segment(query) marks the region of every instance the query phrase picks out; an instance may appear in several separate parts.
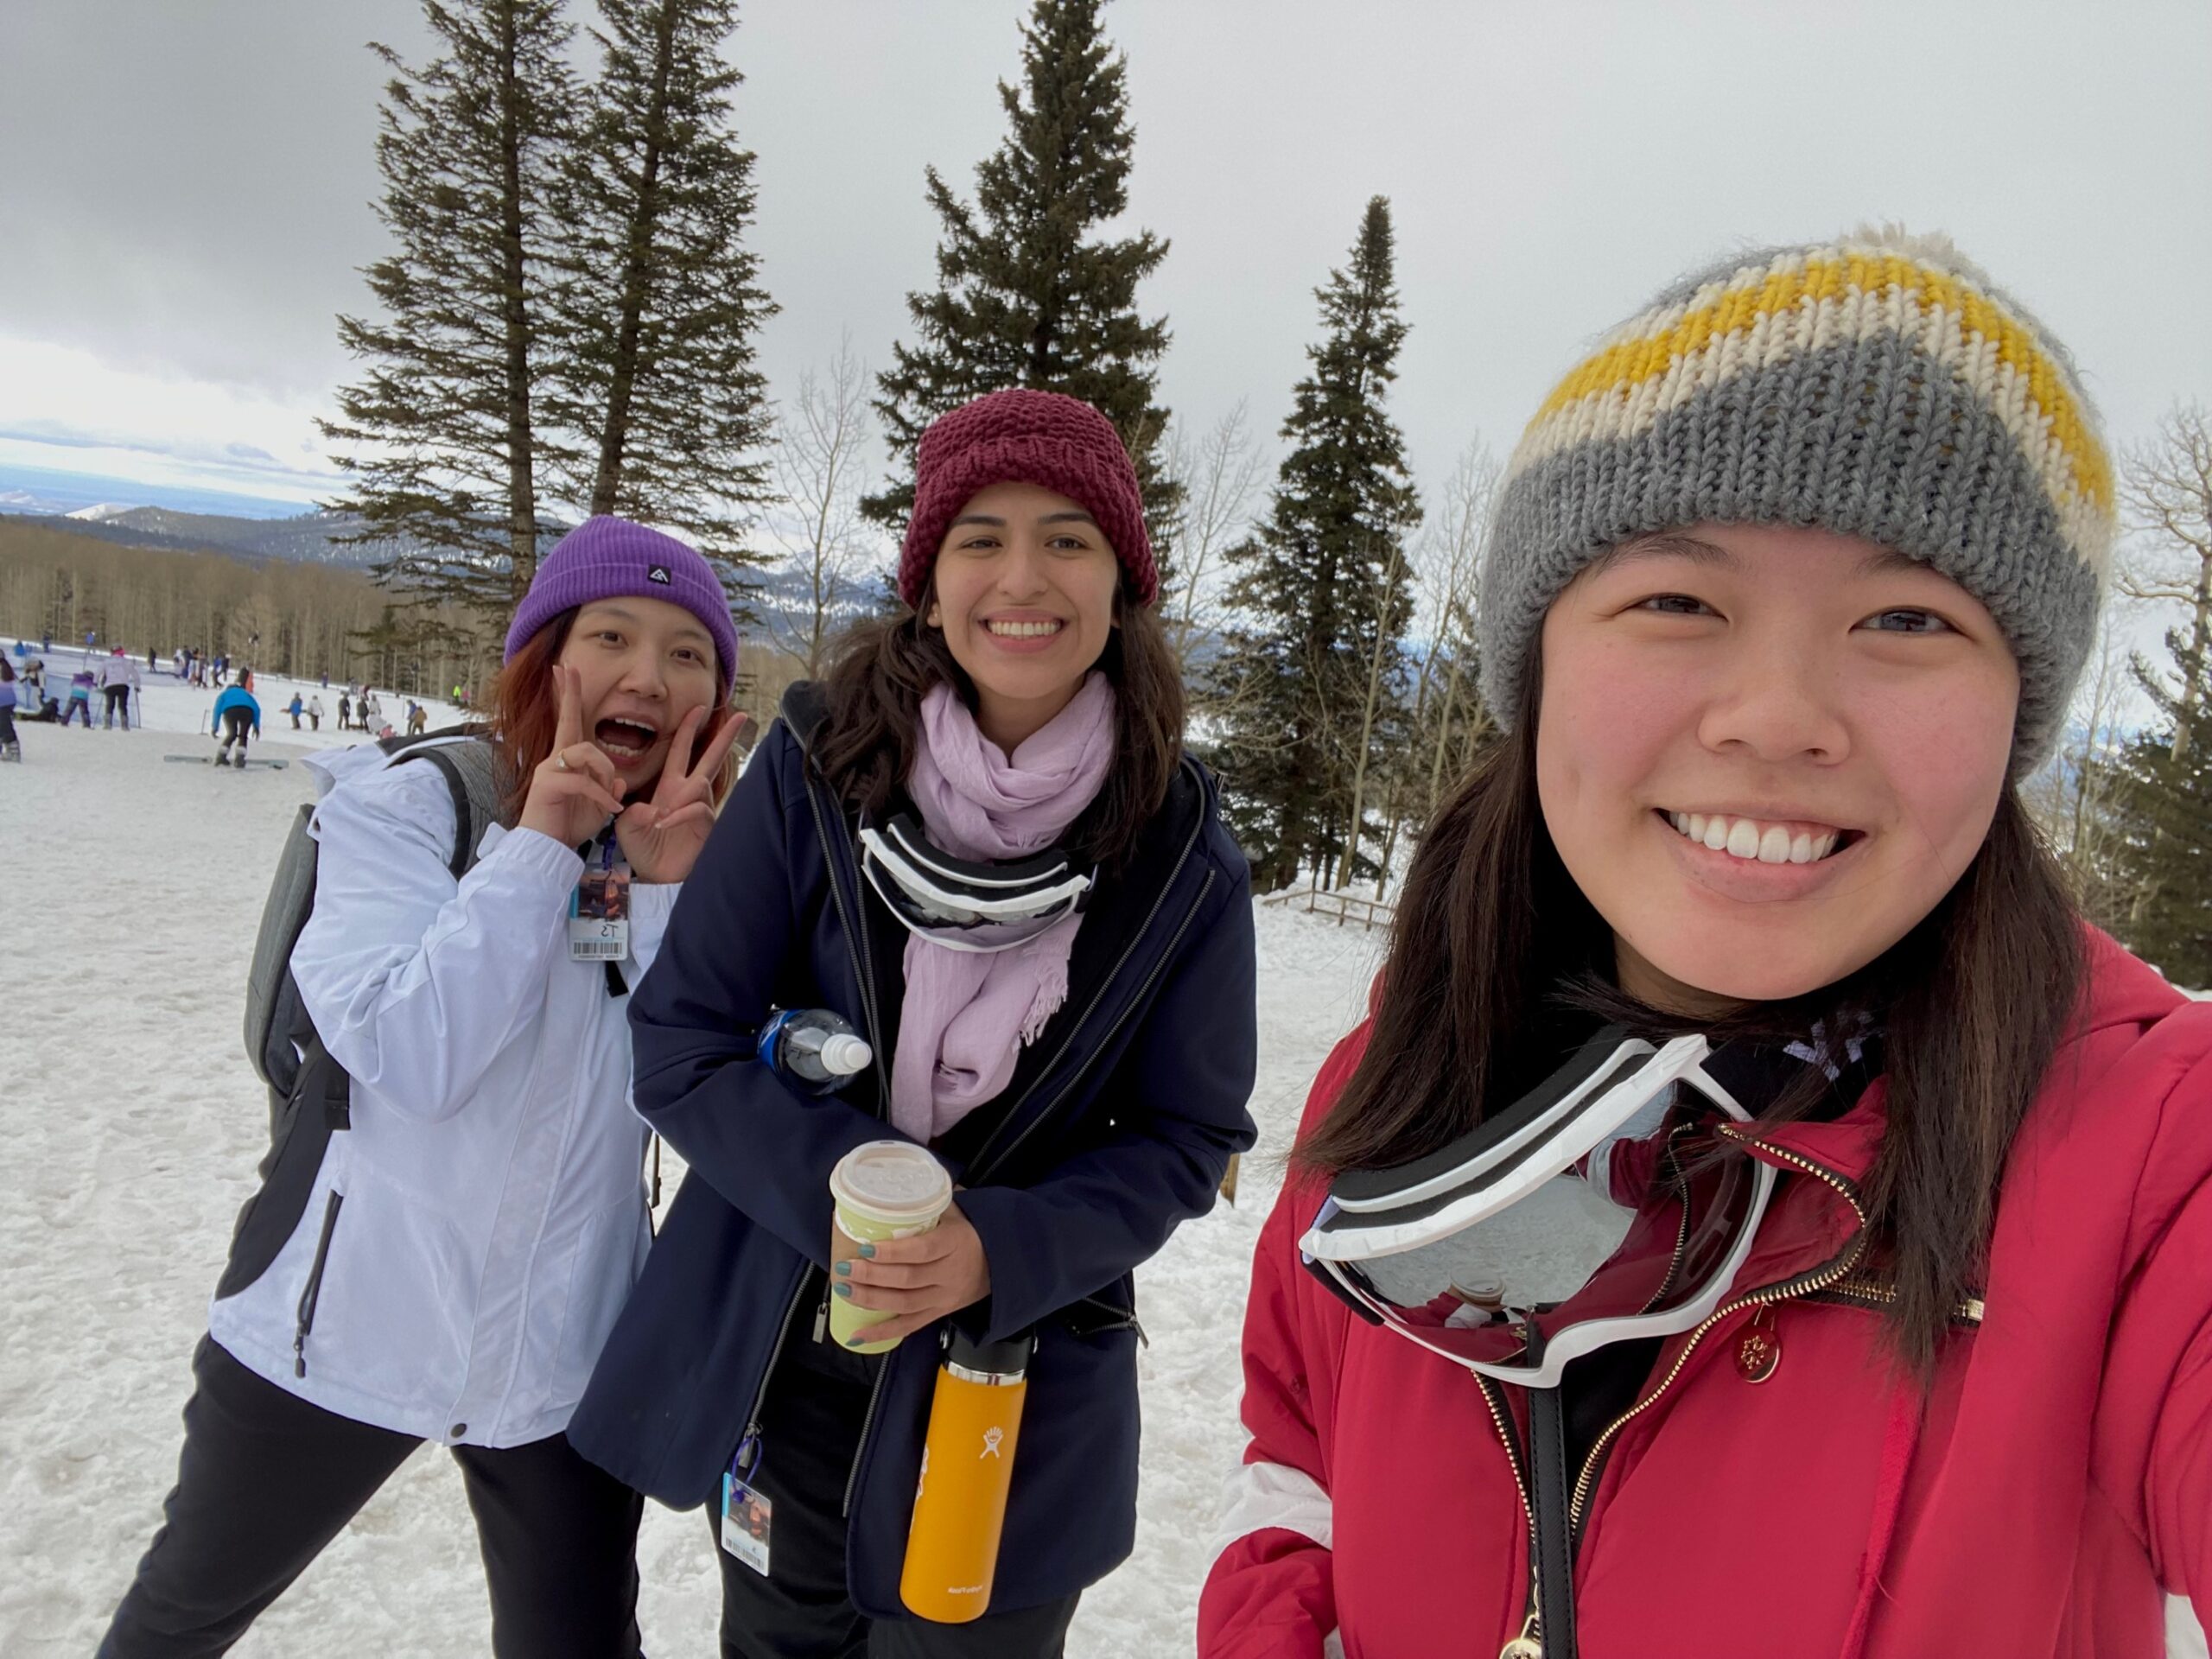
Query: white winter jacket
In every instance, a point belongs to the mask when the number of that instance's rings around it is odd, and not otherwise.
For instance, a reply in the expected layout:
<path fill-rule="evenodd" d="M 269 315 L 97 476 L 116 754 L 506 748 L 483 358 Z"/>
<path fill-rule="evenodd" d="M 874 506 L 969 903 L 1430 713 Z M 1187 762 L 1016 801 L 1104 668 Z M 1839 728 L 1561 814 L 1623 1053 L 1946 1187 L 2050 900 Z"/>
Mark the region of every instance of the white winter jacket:
<path fill-rule="evenodd" d="M 351 1077 L 351 1130 L 333 1135 L 303 1217 L 270 1268 L 245 1290 L 211 1305 L 210 1334 L 247 1368 L 300 1397 L 353 1420 L 437 1441 L 505 1448 L 563 1429 L 651 1243 L 642 1168 L 647 1131 L 629 1104 L 628 996 L 613 995 L 604 966 L 569 959 L 565 924 L 569 896 L 585 865 L 575 851 L 531 830 L 488 831 L 478 865 L 457 885 L 447 868 L 456 826 L 447 782 L 429 763 L 390 764 L 373 745 L 308 759 L 324 791 L 313 823 L 321 847 L 315 909 L 290 959 L 296 982 L 324 1045 Z M 679 888 L 640 883 L 632 890 L 631 959 L 620 971 L 633 987 L 652 959 Z M 308 1308 L 313 1313 L 297 1363 L 295 1336 Z"/>

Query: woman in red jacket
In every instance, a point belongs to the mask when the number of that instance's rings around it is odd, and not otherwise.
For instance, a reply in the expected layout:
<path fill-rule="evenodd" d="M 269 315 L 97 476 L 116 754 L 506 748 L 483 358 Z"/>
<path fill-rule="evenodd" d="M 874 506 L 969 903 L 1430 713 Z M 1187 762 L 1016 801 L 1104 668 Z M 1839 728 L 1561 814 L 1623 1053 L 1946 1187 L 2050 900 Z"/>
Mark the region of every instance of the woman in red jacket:
<path fill-rule="evenodd" d="M 1485 571 L 1481 663 L 1489 706 L 1503 729 L 1423 840 L 1370 1018 L 1317 1079 L 1285 1190 L 1260 1243 L 1245 1334 L 1247 1461 L 1200 1612 L 1204 1659 L 1736 1656 L 2158 1656 L 2165 1591 L 2212 1613 L 2212 1006 L 2196 1007 L 2080 918 L 2017 792 L 2050 754 L 2094 631 L 2113 538 L 2113 478 L 2092 412 L 2062 346 L 1948 243 L 1876 233 L 1738 258 L 1665 291 L 1560 384 L 1526 433 L 1505 480 Z"/>

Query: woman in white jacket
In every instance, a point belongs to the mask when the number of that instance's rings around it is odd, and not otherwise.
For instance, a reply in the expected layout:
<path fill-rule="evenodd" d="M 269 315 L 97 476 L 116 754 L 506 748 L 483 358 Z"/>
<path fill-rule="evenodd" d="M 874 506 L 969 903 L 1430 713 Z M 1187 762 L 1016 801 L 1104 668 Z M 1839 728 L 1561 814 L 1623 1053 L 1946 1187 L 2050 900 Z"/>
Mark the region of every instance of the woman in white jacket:
<path fill-rule="evenodd" d="M 492 735 L 513 785 L 473 868 L 457 880 L 449 868 L 459 814 L 441 770 L 367 746 L 318 760 L 316 902 L 289 960 L 315 1036 L 350 1078 L 350 1128 L 329 1136 L 302 1213 L 264 1268 L 215 1300 L 194 1368 L 178 1484 L 99 1652 L 106 1659 L 216 1655 L 226 1650 L 423 1440 L 448 1445 L 462 1469 L 486 1567 L 496 1655 L 635 1656 L 637 1496 L 578 1457 L 562 1432 L 649 1246 L 642 1123 L 628 1108 L 628 992 L 650 964 L 677 893 L 709 831 L 736 722 L 726 712 L 737 643 L 720 582 L 696 551 L 618 518 L 593 518 L 548 553 L 509 632 Z M 571 900 L 605 891 L 627 874 L 626 941 Z"/>

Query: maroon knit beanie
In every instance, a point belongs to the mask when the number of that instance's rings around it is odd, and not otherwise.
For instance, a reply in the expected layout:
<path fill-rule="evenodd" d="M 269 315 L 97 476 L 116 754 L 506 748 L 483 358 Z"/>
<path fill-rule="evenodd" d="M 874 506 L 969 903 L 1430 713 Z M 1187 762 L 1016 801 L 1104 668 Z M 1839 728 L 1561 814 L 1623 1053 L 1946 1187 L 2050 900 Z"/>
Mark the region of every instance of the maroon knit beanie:
<path fill-rule="evenodd" d="M 908 605 L 918 607 L 945 531 L 963 506 L 982 490 L 1002 482 L 1031 483 L 1069 498 L 1090 512 L 1110 543 L 1141 604 L 1151 605 L 1158 594 L 1157 570 L 1145 528 L 1141 493 L 1134 464 L 1111 423 L 1091 405 L 1064 394 L 1014 388 L 988 394 L 938 417 L 923 434 L 917 449 L 915 500 L 902 549 L 898 590 Z"/>

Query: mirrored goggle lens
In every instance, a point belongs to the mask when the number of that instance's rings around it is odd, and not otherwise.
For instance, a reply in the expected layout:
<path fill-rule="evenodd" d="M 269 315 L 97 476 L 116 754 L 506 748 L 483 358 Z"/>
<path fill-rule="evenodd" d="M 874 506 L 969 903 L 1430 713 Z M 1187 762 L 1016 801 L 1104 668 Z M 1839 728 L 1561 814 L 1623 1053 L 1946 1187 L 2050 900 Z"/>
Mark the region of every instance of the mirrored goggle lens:
<path fill-rule="evenodd" d="M 1509 1368 L 1527 1349 L 1520 1322 L 1532 1314 L 1554 1346 L 1567 1328 L 1625 1319 L 1649 1320 L 1655 1330 L 1690 1309 L 1710 1307 L 1748 1248 L 1773 1172 L 1739 1154 L 1715 1157 L 1713 1133 L 1726 1116 L 1705 1110 L 1671 1114 L 1659 1130 L 1638 1142 L 1613 1142 L 1603 1173 L 1614 1190 L 1601 1193 L 1580 1167 L 1552 1177 L 1499 1212 L 1453 1234 L 1411 1249 L 1355 1262 L 1308 1258 L 1308 1268 L 1363 1314 L 1437 1351 L 1486 1367 Z M 1316 1224 L 1319 1234 L 1346 1218 L 1338 1215 Z"/>
<path fill-rule="evenodd" d="M 1090 884 L 1087 877 L 1070 877 L 1034 895 L 1001 894 L 983 900 L 926 878 L 871 848 L 864 857 L 863 868 L 871 885 L 907 930 L 953 949 L 985 952 L 1001 951 L 1031 941 L 1080 909 Z"/>

